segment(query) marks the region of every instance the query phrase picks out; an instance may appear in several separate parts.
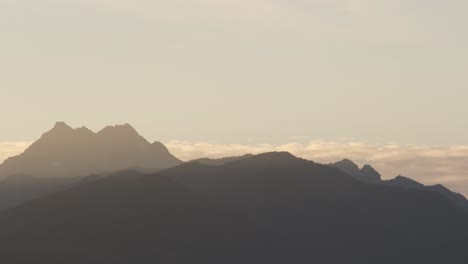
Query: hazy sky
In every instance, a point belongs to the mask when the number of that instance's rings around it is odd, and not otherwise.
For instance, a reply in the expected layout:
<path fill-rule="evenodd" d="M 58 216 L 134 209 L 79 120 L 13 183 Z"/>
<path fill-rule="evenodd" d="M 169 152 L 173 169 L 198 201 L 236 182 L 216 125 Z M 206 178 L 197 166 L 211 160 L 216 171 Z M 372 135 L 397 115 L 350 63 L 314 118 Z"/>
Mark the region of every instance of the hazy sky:
<path fill-rule="evenodd" d="M 468 144 L 468 108 L 466 104 L 468 96 L 468 29 L 468 1 L 402 0 L 233 0 L 0 0 L 0 141 L 16 141 L 33 140 L 59 120 L 66 121 L 75 127 L 85 125 L 96 130 L 106 125 L 129 122 L 150 139 L 198 141 L 212 141 L 226 143 L 263 143 L 284 144 L 298 137 L 334 139 L 353 138 L 368 142 L 394 142 L 402 144 L 447 145 Z"/>
<path fill-rule="evenodd" d="M 0 0 L 0 161 L 23 150 L 59 119 L 75 127 L 84 125 L 96 131 L 107 125 L 130 123 L 148 139 L 163 141 L 178 156 L 186 160 L 202 156 L 216 157 L 274 150 L 288 150 L 299 156 L 328 163 L 348 156 L 361 164 L 371 163 L 388 178 L 402 173 L 429 184 L 439 182 L 468 195 L 468 106 L 468 29 L 468 0 L 186 0 Z"/>

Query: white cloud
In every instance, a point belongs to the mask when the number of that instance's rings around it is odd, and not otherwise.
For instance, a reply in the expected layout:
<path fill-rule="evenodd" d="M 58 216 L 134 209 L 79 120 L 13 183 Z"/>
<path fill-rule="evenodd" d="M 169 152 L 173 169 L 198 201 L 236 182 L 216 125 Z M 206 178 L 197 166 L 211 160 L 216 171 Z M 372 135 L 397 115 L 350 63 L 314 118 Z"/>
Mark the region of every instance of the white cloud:
<path fill-rule="evenodd" d="M 217 158 L 231 156 L 237 156 L 249 153 L 255 154 L 273 151 L 288 151 L 300 157 L 322 163 L 329 163 L 348 158 L 360 165 L 370 164 L 383 174 L 383 178 L 392 178 L 398 175 L 407 176 L 426 184 L 443 184 L 455 191 L 468 195 L 468 146 L 427 146 L 384 144 L 371 144 L 347 139 L 338 141 L 313 140 L 306 143 L 299 143 L 293 142 L 279 145 L 267 144 L 222 144 L 211 142 L 200 142 L 196 143 L 183 141 L 170 141 L 166 145 L 174 155 L 186 161 L 202 157 Z M 5 142 L 0 144 L 0 162 L 11 156 L 21 154 L 32 142 Z"/>
<path fill-rule="evenodd" d="M 9 157 L 17 155 L 23 152 L 31 143 L 32 142 L 0 142 L 0 163 L 1 163 L 6 159 Z"/>
<path fill-rule="evenodd" d="M 371 164 L 387 179 L 400 175 L 407 176 L 426 184 L 434 184 L 441 183 L 454 190 L 468 195 L 468 146 L 443 146 L 439 147 L 389 144 L 371 144 L 355 141 L 336 141 L 314 140 L 307 143 L 290 143 L 281 145 L 261 144 L 248 145 L 236 144 L 196 143 L 172 141 L 167 144 L 168 148 L 177 156 L 184 160 L 188 160 L 203 157 L 217 158 L 228 156 L 236 156 L 248 153 L 253 154 L 272 151 L 287 151 L 304 158 L 322 163 L 329 163 L 348 158 L 360 165 Z"/>

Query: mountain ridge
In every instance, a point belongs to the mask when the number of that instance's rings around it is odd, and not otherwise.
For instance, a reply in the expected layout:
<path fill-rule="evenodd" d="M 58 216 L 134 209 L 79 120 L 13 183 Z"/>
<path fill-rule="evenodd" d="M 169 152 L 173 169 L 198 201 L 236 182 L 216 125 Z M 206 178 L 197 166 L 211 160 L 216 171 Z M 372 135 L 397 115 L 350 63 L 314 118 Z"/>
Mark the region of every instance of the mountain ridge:
<path fill-rule="evenodd" d="M 380 175 L 371 165 L 365 165 L 359 170 L 359 166 L 349 159 L 344 159 L 344 160 L 327 165 L 336 168 L 348 174 L 354 178 L 360 181 L 371 184 L 375 184 L 393 186 L 397 187 L 430 191 L 438 193 L 444 196 L 466 211 L 468 212 L 468 200 L 462 194 L 455 192 L 440 184 L 432 185 L 425 185 L 414 180 L 408 177 L 405 177 L 400 175 L 392 179 L 386 180 L 382 180 Z"/>
<path fill-rule="evenodd" d="M 52 129 L 45 133 L 21 154 L 7 159 L 0 166 L 0 179 L 16 174 L 26 174 L 38 177 L 72 177 L 99 173 L 109 171 L 116 171 L 132 167 L 141 167 L 155 169 L 162 169 L 178 165 L 183 162 L 173 156 L 163 144 L 157 141 L 151 143 L 144 138 L 129 124 L 112 126 L 107 126 L 96 133 L 85 127 L 73 129 L 64 122 L 57 122 Z"/>
<path fill-rule="evenodd" d="M 371 263 L 394 264 L 423 263 L 427 264 L 446 263 L 461 264 L 468 256 L 465 246 L 468 241 L 468 215 L 439 194 L 427 191 L 364 183 L 335 168 L 298 158 L 288 153 L 266 153 L 218 166 L 211 166 L 198 163 L 187 163 L 153 174 L 126 171 L 89 182 L 37 200 L 0 214 L 0 243 L 5 245 L 0 250 L 4 260 L 13 263 L 83 263 L 152 263 L 156 262 L 177 263 L 270 263 L 274 264 L 287 263 Z"/>

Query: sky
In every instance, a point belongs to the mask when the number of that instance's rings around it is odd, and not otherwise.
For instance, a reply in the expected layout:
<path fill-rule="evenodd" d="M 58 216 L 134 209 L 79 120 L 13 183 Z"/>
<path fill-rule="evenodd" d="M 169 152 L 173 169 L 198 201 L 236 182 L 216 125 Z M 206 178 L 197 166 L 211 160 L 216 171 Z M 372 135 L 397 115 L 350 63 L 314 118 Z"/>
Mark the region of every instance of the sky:
<path fill-rule="evenodd" d="M 321 159 L 318 154 L 333 145 L 340 154 L 329 159 L 352 155 L 360 162 L 376 162 L 384 146 L 393 146 L 404 150 L 404 159 L 414 163 L 411 170 L 385 156 L 385 169 L 391 175 L 396 164 L 404 172 L 417 174 L 424 179 L 437 172 L 428 182 L 442 177 L 453 186 L 460 186 L 460 179 L 468 179 L 468 174 L 463 166 L 466 161 L 465 148 L 468 144 L 468 128 L 466 100 L 468 96 L 468 30 L 467 1 L 456 0 L 208 0 L 0 0 L 0 159 L 18 151 L 52 127 L 56 121 L 64 121 L 75 127 L 86 126 L 96 131 L 107 125 L 130 123 L 150 140 L 159 140 L 172 146 L 174 150 L 188 150 L 204 145 L 206 152 L 178 153 L 188 158 L 198 155 L 231 154 L 233 146 L 240 146 L 247 151 L 255 151 L 260 145 L 275 149 L 287 146 L 301 146 L 297 152 L 312 158 Z M 310 154 L 310 146 L 317 142 L 323 142 L 322 148 Z M 425 172 L 420 172 L 415 160 L 424 162 Z M 431 160 L 433 156 L 445 160 L 440 164 Z M 365 147 L 365 151 L 355 147 L 355 142 Z M 360 150 L 359 157 L 352 154 Z"/>

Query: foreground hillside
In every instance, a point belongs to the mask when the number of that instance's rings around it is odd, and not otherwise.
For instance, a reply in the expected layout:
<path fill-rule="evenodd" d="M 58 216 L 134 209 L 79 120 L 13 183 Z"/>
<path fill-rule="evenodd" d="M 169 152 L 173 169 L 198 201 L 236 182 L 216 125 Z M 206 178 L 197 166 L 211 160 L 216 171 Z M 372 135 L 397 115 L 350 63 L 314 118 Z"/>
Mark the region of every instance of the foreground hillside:
<path fill-rule="evenodd" d="M 0 214 L 0 245 L 0 256 L 7 263 L 253 263 L 463 263 L 468 257 L 468 215 L 444 196 L 436 192 L 362 183 L 337 169 L 296 158 L 288 153 L 268 153 L 214 166 L 189 163 L 154 174 L 146 174 L 128 171 L 86 182 L 56 194 L 32 202 Z"/>

